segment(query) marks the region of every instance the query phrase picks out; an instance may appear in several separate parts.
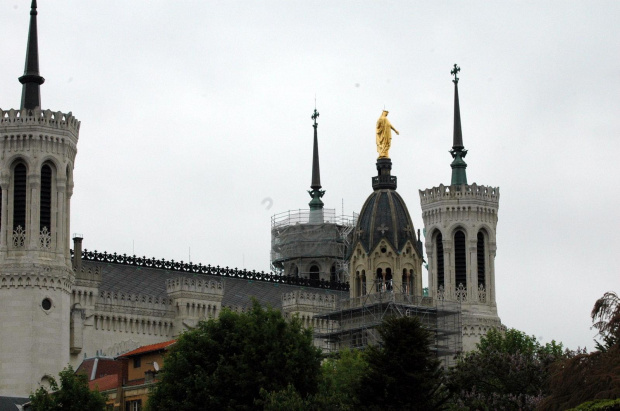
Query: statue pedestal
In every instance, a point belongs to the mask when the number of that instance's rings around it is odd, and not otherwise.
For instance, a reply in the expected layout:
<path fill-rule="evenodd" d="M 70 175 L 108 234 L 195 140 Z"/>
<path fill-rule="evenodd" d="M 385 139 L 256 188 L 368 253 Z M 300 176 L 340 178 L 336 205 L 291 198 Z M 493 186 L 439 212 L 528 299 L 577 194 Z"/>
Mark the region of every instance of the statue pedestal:
<path fill-rule="evenodd" d="M 372 186 L 374 190 L 387 189 L 391 189 L 395 190 L 397 186 L 397 180 L 396 176 L 392 176 L 391 173 L 392 163 L 390 158 L 379 158 L 376 163 L 378 174 L 377 176 L 372 178 Z"/>

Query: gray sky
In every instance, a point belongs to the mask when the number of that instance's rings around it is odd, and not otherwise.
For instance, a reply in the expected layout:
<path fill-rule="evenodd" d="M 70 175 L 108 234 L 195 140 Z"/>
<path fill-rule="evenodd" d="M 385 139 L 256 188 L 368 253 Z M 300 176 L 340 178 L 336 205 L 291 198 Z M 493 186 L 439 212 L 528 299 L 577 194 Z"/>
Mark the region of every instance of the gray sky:
<path fill-rule="evenodd" d="M 193 262 L 262 270 L 269 269 L 270 216 L 290 209 L 307 208 L 311 171 L 312 127 L 310 117 L 317 97 L 321 167 L 325 206 L 348 214 L 358 212 L 371 190 L 371 176 L 375 174 L 374 125 L 385 104 L 393 124 L 402 133 L 392 143 L 393 171 L 417 229 L 423 227 L 418 190 L 450 183 L 453 94 L 450 70 L 455 62 L 462 68 L 459 85 L 468 182 L 501 187 L 496 265 L 498 311 L 504 324 L 548 340 L 555 339 L 570 347 L 593 347 L 589 313 L 595 300 L 608 290 L 620 291 L 620 243 L 617 188 L 620 123 L 620 43 L 620 2 L 368 1 L 117 1 L 39 0 L 39 40 L 43 109 L 70 111 L 82 122 L 76 162 L 71 231 L 84 234 L 87 249 L 187 261 L 190 247 Z M 4 61 L 0 68 L 0 108 L 19 106 L 30 0 L 4 0 L 0 6 Z"/>

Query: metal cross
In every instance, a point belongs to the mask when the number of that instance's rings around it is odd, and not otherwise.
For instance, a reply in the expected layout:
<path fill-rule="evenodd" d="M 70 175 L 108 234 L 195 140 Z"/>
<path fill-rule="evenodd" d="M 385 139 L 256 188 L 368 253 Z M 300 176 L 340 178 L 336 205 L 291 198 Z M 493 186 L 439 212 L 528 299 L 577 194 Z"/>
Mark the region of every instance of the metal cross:
<path fill-rule="evenodd" d="M 317 127 L 317 119 L 319 116 L 319 114 L 315 107 L 313 115 L 311 117 L 314 121 L 314 127 Z"/>
<path fill-rule="evenodd" d="M 358 237 L 362 237 L 364 232 L 364 230 L 360 229 L 356 231 L 356 234 Z"/>
<path fill-rule="evenodd" d="M 389 229 L 383 222 L 381 226 L 376 229 L 379 231 L 381 231 L 381 234 L 384 235 L 386 230 L 387 232 Z"/>
<path fill-rule="evenodd" d="M 456 78 L 452 81 L 456 84 L 457 84 L 459 80 L 458 76 L 458 72 L 460 72 L 460 67 L 457 66 L 457 64 L 454 64 L 454 66 L 452 70 L 451 71 L 451 75 L 452 75 Z"/>
<path fill-rule="evenodd" d="M 413 235 L 412 231 L 413 231 L 411 226 L 409 225 L 407 225 L 404 229 L 404 231 L 410 235 Z"/>

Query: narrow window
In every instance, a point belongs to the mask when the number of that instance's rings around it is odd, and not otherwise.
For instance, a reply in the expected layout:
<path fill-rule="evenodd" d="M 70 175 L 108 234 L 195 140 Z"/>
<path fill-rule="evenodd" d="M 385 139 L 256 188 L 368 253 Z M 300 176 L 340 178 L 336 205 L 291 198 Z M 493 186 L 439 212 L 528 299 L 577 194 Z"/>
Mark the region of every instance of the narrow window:
<path fill-rule="evenodd" d="M 134 357 L 133 362 L 133 368 L 140 368 L 141 366 L 141 357 Z"/>
<path fill-rule="evenodd" d="M 316 265 L 314 265 L 310 267 L 310 280 L 317 281 L 319 281 L 320 277 L 319 272 L 319 267 Z"/>
<path fill-rule="evenodd" d="M 485 250 L 484 235 L 482 232 L 478 232 L 477 239 L 477 256 L 478 278 L 478 285 L 482 285 L 483 288 L 486 288 L 485 279 Z"/>
<path fill-rule="evenodd" d="M 335 282 L 338 280 L 336 274 L 336 268 L 335 264 L 333 264 L 330 270 L 330 280 L 331 282 Z"/>
<path fill-rule="evenodd" d="M 20 163 L 15 166 L 14 172 L 13 191 L 13 229 L 20 227 L 25 230 L 26 226 L 26 176 L 27 172 L 26 167 L 23 163 Z"/>
<path fill-rule="evenodd" d="M 362 295 L 366 295 L 367 291 L 366 286 L 366 279 L 365 270 L 362 270 L 361 283 L 362 281 Z"/>
<path fill-rule="evenodd" d="M 356 296 L 360 296 L 361 294 L 361 284 L 360 272 L 358 271 L 356 272 L 355 281 L 355 286 L 356 284 L 355 290 Z"/>
<path fill-rule="evenodd" d="M 407 273 L 407 269 L 403 269 L 401 284 L 402 284 L 402 292 L 405 294 L 409 294 L 409 286 Z"/>
<path fill-rule="evenodd" d="M 382 269 L 380 268 L 378 268 L 376 274 L 376 292 L 378 292 L 382 291 L 383 280 Z"/>
<path fill-rule="evenodd" d="M 391 270 L 392 269 L 388 268 L 386 270 L 386 282 L 385 280 L 386 285 L 386 289 L 387 291 L 391 291 L 392 289 L 392 275 Z"/>
<path fill-rule="evenodd" d="M 437 277 L 437 287 L 445 287 L 444 282 L 444 254 L 442 234 L 438 233 L 436 237 L 436 255 Z"/>
<path fill-rule="evenodd" d="M 50 165 L 44 164 L 41 170 L 41 179 L 40 202 L 40 230 L 43 230 L 45 226 L 50 233 L 51 231 L 51 211 L 52 189 L 52 171 Z"/>
<path fill-rule="evenodd" d="M 466 268 L 466 255 L 465 238 L 465 234 L 461 231 L 457 231 L 454 237 L 455 261 L 455 285 L 458 289 L 461 283 L 465 288 L 467 287 Z"/>

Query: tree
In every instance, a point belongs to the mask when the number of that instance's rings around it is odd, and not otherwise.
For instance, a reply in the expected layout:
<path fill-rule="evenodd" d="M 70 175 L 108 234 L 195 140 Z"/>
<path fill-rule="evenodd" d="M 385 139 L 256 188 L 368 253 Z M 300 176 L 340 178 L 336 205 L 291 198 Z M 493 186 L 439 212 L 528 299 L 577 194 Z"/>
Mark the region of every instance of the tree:
<path fill-rule="evenodd" d="M 593 321 L 593 327 L 599 330 L 598 335 L 603 339 L 603 344 L 595 341 L 597 349 L 602 352 L 606 351 L 613 346 L 620 344 L 620 299 L 615 292 L 606 292 L 601 298 L 596 301 L 591 313 L 591 317 Z"/>
<path fill-rule="evenodd" d="M 368 409 L 440 409 L 447 399 L 447 393 L 444 389 L 443 371 L 440 367 L 440 363 L 430 349 L 431 341 L 431 336 L 421 325 L 417 317 L 390 317 L 377 329 L 383 342 L 378 346 L 369 346 L 366 351 L 366 358 L 368 362 L 368 371 L 364 376 L 359 386 L 358 397 L 361 404 Z"/>
<path fill-rule="evenodd" d="M 480 339 L 476 350 L 460 357 L 456 365 L 449 373 L 447 385 L 456 398 L 455 408 L 474 409 L 532 409 L 548 393 L 547 380 L 550 365 L 567 355 L 563 350 L 562 345 L 552 342 L 542 346 L 535 338 L 515 329 L 504 331 L 493 329 Z"/>
<path fill-rule="evenodd" d="M 620 398 L 620 300 L 615 292 L 607 292 L 599 299 L 595 303 L 591 316 L 594 323 L 593 327 L 599 330 L 599 334 L 603 340 L 603 344 L 597 342 L 597 351 L 590 353 L 580 351 L 574 356 L 556 364 L 552 367 L 550 379 L 550 394 L 541 405 L 541 409 L 552 410 L 561 410 L 578 406 L 586 401 L 612 399 Z"/>
<path fill-rule="evenodd" d="M 60 389 L 54 377 L 50 379 L 50 392 L 43 387 L 41 387 L 30 396 L 31 408 L 34 411 L 97 411 L 105 409 L 106 401 L 106 396 L 96 391 L 89 391 L 88 380 L 85 375 L 76 375 L 71 366 L 69 366 L 59 373 L 60 381 Z"/>
<path fill-rule="evenodd" d="M 181 335 L 166 357 L 160 382 L 156 386 L 149 400 L 150 410 L 161 410 L 230 409 L 254 409 L 261 402 L 260 389 L 267 392 L 286 390 L 289 384 L 303 397 L 316 393 L 320 368 L 320 350 L 312 346 L 312 331 L 303 329 L 299 320 L 286 321 L 280 312 L 269 308 L 264 309 L 254 300 L 251 309 L 246 313 L 240 314 L 224 309 L 218 319 L 199 323 L 195 329 Z"/>
<path fill-rule="evenodd" d="M 265 411 L 295 410 L 302 411 L 316 411 L 329 409 L 348 410 L 358 410 L 361 406 L 357 396 L 361 386 L 361 381 L 368 369 L 368 364 L 362 351 L 353 351 L 346 349 L 341 351 L 333 357 L 326 358 L 321 365 L 321 372 L 318 392 L 313 395 L 309 395 L 304 398 L 290 385 L 284 390 L 268 392 L 261 389 L 262 403 Z"/>

